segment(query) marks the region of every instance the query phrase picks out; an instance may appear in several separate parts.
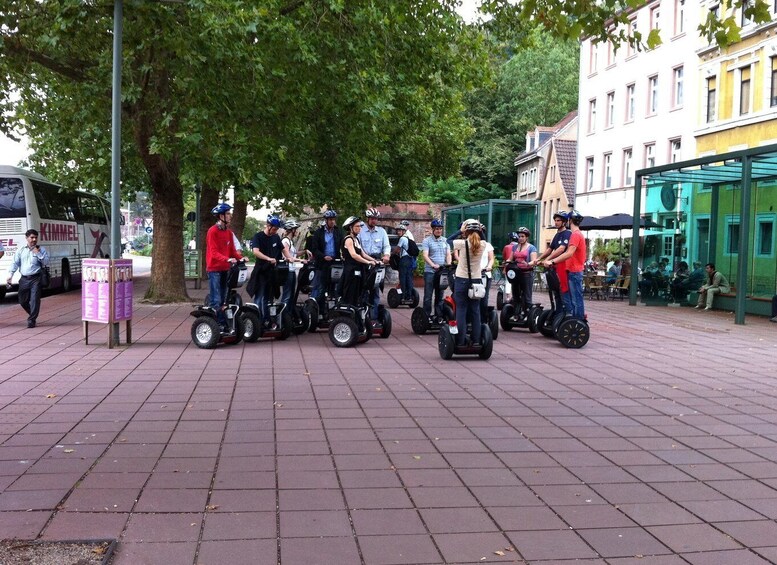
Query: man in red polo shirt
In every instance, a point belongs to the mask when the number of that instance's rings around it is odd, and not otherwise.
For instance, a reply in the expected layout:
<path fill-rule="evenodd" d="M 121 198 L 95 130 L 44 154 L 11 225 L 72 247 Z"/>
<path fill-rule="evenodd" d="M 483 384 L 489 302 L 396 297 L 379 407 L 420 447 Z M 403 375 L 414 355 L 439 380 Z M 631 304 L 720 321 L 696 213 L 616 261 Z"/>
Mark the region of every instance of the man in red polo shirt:
<path fill-rule="evenodd" d="M 583 284 L 583 273 L 586 256 L 586 241 L 579 227 L 584 217 L 578 212 L 573 210 L 569 215 L 570 223 L 569 228 L 571 233 L 566 251 L 553 259 L 544 261 L 544 265 L 548 267 L 566 261 L 565 268 L 567 275 L 567 287 L 568 298 L 565 302 L 571 306 L 570 314 L 581 320 L 585 319 Z"/>

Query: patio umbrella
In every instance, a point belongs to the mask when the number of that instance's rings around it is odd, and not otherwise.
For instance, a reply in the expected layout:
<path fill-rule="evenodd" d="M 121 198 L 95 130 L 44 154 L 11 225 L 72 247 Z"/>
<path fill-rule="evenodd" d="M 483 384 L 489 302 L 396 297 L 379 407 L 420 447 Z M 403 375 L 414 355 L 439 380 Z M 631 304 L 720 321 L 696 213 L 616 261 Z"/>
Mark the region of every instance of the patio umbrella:
<path fill-rule="evenodd" d="M 626 229 L 631 229 L 633 226 L 633 216 L 626 213 L 619 213 L 599 218 L 593 217 L 585 217 L 580 226 L 580 230 L 589 230 L 593 229 L 607 231 L 618 231 Z M 639 224 L 641 228 L 651 228 L 660 227 L 660 225 L 650 220 L 641 217 Z"/>

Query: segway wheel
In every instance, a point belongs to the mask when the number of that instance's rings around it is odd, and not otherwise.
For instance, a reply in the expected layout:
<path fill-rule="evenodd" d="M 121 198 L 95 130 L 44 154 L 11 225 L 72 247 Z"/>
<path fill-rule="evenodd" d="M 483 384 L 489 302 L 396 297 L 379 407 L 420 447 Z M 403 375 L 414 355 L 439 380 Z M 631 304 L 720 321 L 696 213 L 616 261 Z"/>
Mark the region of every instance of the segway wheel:
<path fill-rule="evenodd" d="M 364 342 L 369 341 L 373 336 L 374 324 L 369 315 L 365 316 L 365 335 Z"/>
<path fill-rule="evenodd" d="M 500 311 L 503 309 L 504 305 L 504 293 L 501 289 L 497 292 L 496 299 L 496 309 Z M 503 325 L 503 329 L 510 329 L 508 328 L 504 328 L 504 326 Z"/>
<path fill-rule="evenodd" d="M 288 308 L 283 311 L 281 315 L 281 331 L 278 340 L 282 341 L 287 339 L 291 336 L 293 328 L 293 317 L 291 313 Z"/>
<path fill-rule="evenodd" d="M 217 345 L 221 338 L 219 324 L 215 319 L 206 316 L 202 316 L 195 319 L 191 328 L 191 335 L 193 343 L 199 348 L 204 349 L 214 349 Z"/>
<path fill-rule="evenodd" d="M 309 298 L 305 303 L 304 307 L 308 313 L 309 321 L 308 331 L 313 333 L 317 330 L 319 323 L 319 309 L 317 301 L 313 298 Z"/>
<path fill-rule="evenodd" d="M 292 330 L 295 335 L 299 335 L 307 331 L 310 325 L 310 317 L 307 309 L 303 306 L 296 305 L 292 308 L 294 309 L 293 317 L 295 318 Z"/>
<path fill-rule="evenodd" d="M 443 321 L 447 322 L 455 319 L 455 314 L 453 310 L 449 304 L 444 303 L 441 309 Z"/>
<path fill-rule="evenodd" d="M 453 356 L 455 346 L 454 337 L 450 332 L 449 326 L 445 323 L 440 329 L 438 337 L 438 348 L 441 359 L 450 360 Z"/>
<path fill-rule="evenodd" d="M 553 310 L 544 310 L 540 315 L 537 322 L 538 331 L 545 337 L 554 337 L 553 327 L 552 329 L 553 321 Z"/>
<path fill-rule="evenodd" d="M 488 324 L 493 340 L 497 340 L 499 331 L 499 316 L 496 311 L 489 309 L 489 315 Z"/>
<path fill-rule="evenodd" d="M 393 309 L 399 306 L 401 300 L 400 296 L 398 292 L 394 287 L 388 291 L 387 296 L 387 302 L 389 307 Z"/>
<path fill-rule="evenodd" d="M 260 317 L 254 312 L 250 311 L 246 311 L 241 313 L 243 324 L 243 340 L 248 343 L 256 342 L 261 336 L 262 331 Z"/>
<path fill-rule="evenodd" d="M 532 306 L 529 311 L 528 320 L 528 328 L 531 333 L 537 333 L 539 330 L 539 318 L 544 310 L 538 306 Z"/>
<path fill-rule="evenodd" d="M 500 324 L 502 329 L 506 331 L 510 331 L 513 326 L 511 319 L 515 311 L 515 307 L 511 304 L 507 303 L 509 304 L 505 304 L 501 310 L 499 317 Z"/>
<path fill-rule="evenodd" d="M 358 328 L 356 323 L 351 317 L 339 316 L 332 321 L 329 328 L 329 336 L 331 343 L 337 347 L 349 347 L 353 346 L 357 339 L 358 335 Z"/>
<path fill-rule="evenodd" d="M 416 289 L 412 289 L 412 297 L 411 308 L 416 308 L 418 305 L 420 301 L 420 297 L 419 293 Z"/>
<path fill-rule="evenodd" d="M 586 345 L 590 337 L 590 330 L 588 324 L 584 321 L 577 318 L 566 318 L 560 323 L 556 334 L 557 338 L 561 344 L 568 348 L 575 349 L 579 349 Z"/>
<path fill-rule="evenodd" d="M 380 337 L 384 339 L 388 338 L 390 336 L 392 328 L 392 318 L 391 313 L 380 305 L 378 313 L 378 320 L 382 327 L 382 331 Z"/>
<path fill-rule="evenodd" d="M 556 316 L 553 318 L 552 325 L 553 337 L 557 337 L 559 327 L 564 320 L 572 316 L 565 313 Z"/>
<path fill-rule="evenodd" d="M 488 359 L 491 357 L 493 350 L 493 337 L 488 326 L 483 323 L 481 331 L 481 349 L 478 355 L 480 359 Z"/>
<path fill-rule="evenodd" d="M 414 333 L 418 335 L 423 335 L 429 330 L 429 318 L 423 307 L 415 307 L 411 316 L 411 327 Z"/>

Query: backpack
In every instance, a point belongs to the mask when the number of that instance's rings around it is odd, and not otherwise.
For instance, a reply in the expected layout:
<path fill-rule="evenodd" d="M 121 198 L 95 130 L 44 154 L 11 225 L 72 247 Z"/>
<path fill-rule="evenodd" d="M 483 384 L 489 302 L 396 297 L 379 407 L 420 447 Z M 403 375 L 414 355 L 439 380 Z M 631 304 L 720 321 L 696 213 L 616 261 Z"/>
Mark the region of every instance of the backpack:
<path fill-rule="evenodd" d="M 409 255 L 415 258 L 418 257 L 419 253 L 419 249 L 415 241 L 409 238 L 407 238 L 408 242 L 408 247 L 407 251 L 408 255 Z"/>

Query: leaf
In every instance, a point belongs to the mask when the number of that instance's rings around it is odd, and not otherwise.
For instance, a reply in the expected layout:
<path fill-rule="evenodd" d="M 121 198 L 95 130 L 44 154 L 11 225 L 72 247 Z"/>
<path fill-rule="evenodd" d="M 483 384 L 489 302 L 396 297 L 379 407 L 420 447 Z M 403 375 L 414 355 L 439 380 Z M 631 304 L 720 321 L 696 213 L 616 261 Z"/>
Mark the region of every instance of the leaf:
<path fill-rule="evenodd" d="M 75 449 L 64 449 L 63 452 L 66 453 L 71 453 L 75 452 Z"/>
<path fill-rule="evenodd" d="M 504 556 L 505 554 L 505 552 L 500 550 L 496 550 L 498 551 L 494 551 L 494 555 L 495 554 L 499 556 Z"/>
<path fill-rule="evenodd" d="M 211 505 L 207 505 L 205 508 L 206 511 L 214 511 L 219 508 L 219 505 L 215 504 L 209 504 Z"/>
<path fill-rule="evenodd" d="M 418 455 L 414 455 L 413 458 L 413 459 L 417 460 L 421 460 L 422 458 L 422 457 Z"/>
<path fill-rule="evenodd" d="M 57 395 L 52 393 L 48 394 L 45 397 L 49 399 L 57 397 Z"/>

